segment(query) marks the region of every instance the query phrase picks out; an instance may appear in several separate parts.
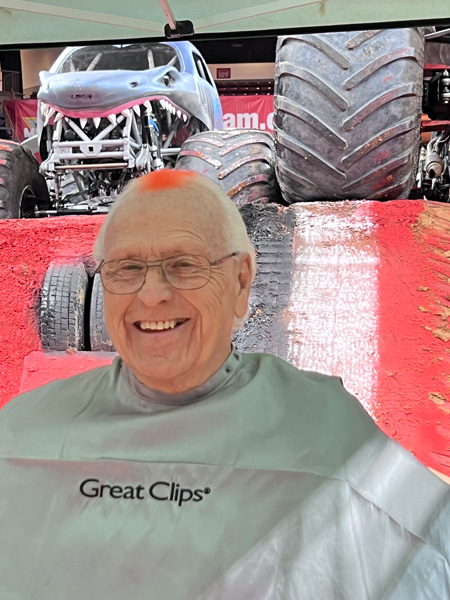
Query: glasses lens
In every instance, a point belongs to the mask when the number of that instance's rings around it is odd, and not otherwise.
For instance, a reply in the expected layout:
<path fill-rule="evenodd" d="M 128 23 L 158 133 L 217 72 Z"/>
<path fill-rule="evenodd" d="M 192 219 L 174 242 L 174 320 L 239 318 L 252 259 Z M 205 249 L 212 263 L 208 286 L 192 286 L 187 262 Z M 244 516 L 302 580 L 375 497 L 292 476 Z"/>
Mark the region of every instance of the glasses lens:
<path fill-rule="evenodd" d="M 146 263 L 136 260 L 115 260 L 104 263 L 101 268 L 101 276 L 103 284 L 107 290 L 112 293 L 121 294 L 131 293 L 138 290 L 142 285 L 146 276 L 147 268 Z"/>
<path fill-rule="evenodd" d="M 184 255 L 173 257 L 166 259 L 161 263 L 167 280 L 174 287 L 180 289 L 197 289 L 203 287 L 209 281 L 211 269 L 209 261 L 205 257 L 190 255 Z"/>

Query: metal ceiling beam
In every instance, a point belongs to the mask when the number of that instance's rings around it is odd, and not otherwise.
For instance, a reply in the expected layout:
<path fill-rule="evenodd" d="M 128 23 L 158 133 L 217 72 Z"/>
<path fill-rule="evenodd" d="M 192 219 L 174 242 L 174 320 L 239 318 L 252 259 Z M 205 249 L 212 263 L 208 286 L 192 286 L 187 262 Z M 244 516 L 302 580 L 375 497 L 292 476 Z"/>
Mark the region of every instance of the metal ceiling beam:
<path fill-rule="evenodd" d="M 13 11 L 24 12 L 57 17 L 117 27 L 118 26 L 126 28 L 141 30 L 150 33 L 156 33 L 161 36 L 163 33 L 163 24 L 159 22 L 125 17 L 121 15 L 114 15 L 85 10 L 77 9 L 63 5 L 59 6 L 25 0 L 0 0 L 0 8 L 9 11 Z"/>
<path fill-rule="evenodd" d="M 193 23 L 189 20 L 177 21 L 170 7 L 168 0 L 159 0 L 162 9 L 169 23 L 164 28 L 165 36 L 169 39 L 178 39 L 186 37 L 191 37 L 194 33 Z"/>
<path fill-rule="evenodd" d="M 167 0 L 159 0 L 159 2 L 164 13 L 167 19 L 169 26 L 171 30 L 176 30 L 177 25 L 176 24 L 176 20 L 173 13 Z"/>

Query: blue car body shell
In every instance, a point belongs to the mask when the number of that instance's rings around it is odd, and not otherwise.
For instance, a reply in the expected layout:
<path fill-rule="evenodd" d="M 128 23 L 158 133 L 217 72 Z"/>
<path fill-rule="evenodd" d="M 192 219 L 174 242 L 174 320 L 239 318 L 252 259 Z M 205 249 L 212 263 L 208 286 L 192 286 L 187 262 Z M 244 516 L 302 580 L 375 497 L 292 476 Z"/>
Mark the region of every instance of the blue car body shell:
<path fill-rule="evenodd" d="M 40 73 L 41 87 L 37 97 L 46 105 L 70 117 L 79 118 L 101 117 L 119 113 L 123 110 L 153 100 L 168 100 L 172 109 L 190 117 L 196 117 L 209 130 L 222 128 L 222 111 L 218 93 L 209 69 L 195 46 L 186 40 L 179 42 L 164 42 L 156 44 L 142 44 L 143 51 L 151 53 L 154 46 L 171 48 L 176 55 L 167 64 L 147 69 L 116 69 L 112 68 L 95 70 L 94 60 L 87 70 L 77 70 L 73 72 L 64 72 L 65 67 L 77 51 L 83 50 L 84 47 L 70 47 L 65 49 L 49 71 Z M 44 117 L 41 113 L 38 117 L 38 131 L 42 129 Z M 117 53 L 118 46 L 108 46 Z M 125 45 L 125 50 L 132 45 Z"/>

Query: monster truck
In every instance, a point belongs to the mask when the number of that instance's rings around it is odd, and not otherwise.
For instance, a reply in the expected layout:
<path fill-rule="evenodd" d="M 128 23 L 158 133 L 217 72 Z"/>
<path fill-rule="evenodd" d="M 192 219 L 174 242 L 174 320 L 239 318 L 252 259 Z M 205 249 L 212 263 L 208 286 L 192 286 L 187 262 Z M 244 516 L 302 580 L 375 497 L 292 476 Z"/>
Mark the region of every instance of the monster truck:
<path fill-rule="evenodd" d="M 107 212 L 108 207 L 129 179 L 158 168 L 173 166 L 181 145 L 191 134 L 222 127 L 222 112 L 216 87 L 204 60 L 191 43 L 175 42 L 66 48 L 49 71 L 40 73 L 41 83 L 37 121 L 38 147 L 42 161 L 40 168 L 29 150 L 13 144 L 3 144 L 0 150 L 2 154 L 0 194 L 0 218 Z"/>

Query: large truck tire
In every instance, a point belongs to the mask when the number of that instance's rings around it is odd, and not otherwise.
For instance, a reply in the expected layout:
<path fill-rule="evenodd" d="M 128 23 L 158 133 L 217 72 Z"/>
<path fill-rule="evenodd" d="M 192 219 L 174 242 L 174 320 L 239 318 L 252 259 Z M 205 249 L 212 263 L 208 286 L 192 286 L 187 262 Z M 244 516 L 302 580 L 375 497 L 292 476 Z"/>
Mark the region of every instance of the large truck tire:
<path fill-rule="evenodd" d="M 323 200 L 362 199 L 390 199 L 407 197 L 415 179 L 419 145 L 423 70 L 424 38 L 421 29 L 401 29 L 339 32 L 309 35 L 291 35 L 278 38 L 275 75 L 275 112 L 274 123 L 278 180 L 286 202 Z"/>
<path fill-rule="evenodd" d="M 275 173 L 275 164 L 273 138 L 270 133 L 257 130 L 230 129 L 217 131 L 207 131 L 194 135 L 184 142 L 174 168 L 180 169 L 193 170 L 204 175 L 219 185 L 222 189 L 238 207 L 251 203 L 262 203 L 279 201 L 280 195 Z"/>
<path fill-rule="evenodd" d="M 36 209 L 45 209 L 49 207 L 49 192 L 44 178 L 39 172 L 39 166 L 38 162 L 30 150 L 14 142 L 1 140 L 0 145 L 0 219 L 12 219 L 33 217 Z"/>
<path fill-rule="evenodd" d="M 115 352 L 114 346 L 111 340 L 104 321 L 104 313 L 103 290 L 99 274 L 95 274 L 93 281 L 90 306 L 89 324 L 90 340 L 90 347 L 91 351 Z"/>
<path fill-rule="evenodd" d="M 77 350 L 85 350 L 85 315 L 87 311 L 87 303 L 89 280 L 83 263 L 71 264 L 51 264 L 45 276 L 42 288 L 40 315 L 40 329 L 42 346 L 44 350 L 65 351 L 70 349 Z"/>

